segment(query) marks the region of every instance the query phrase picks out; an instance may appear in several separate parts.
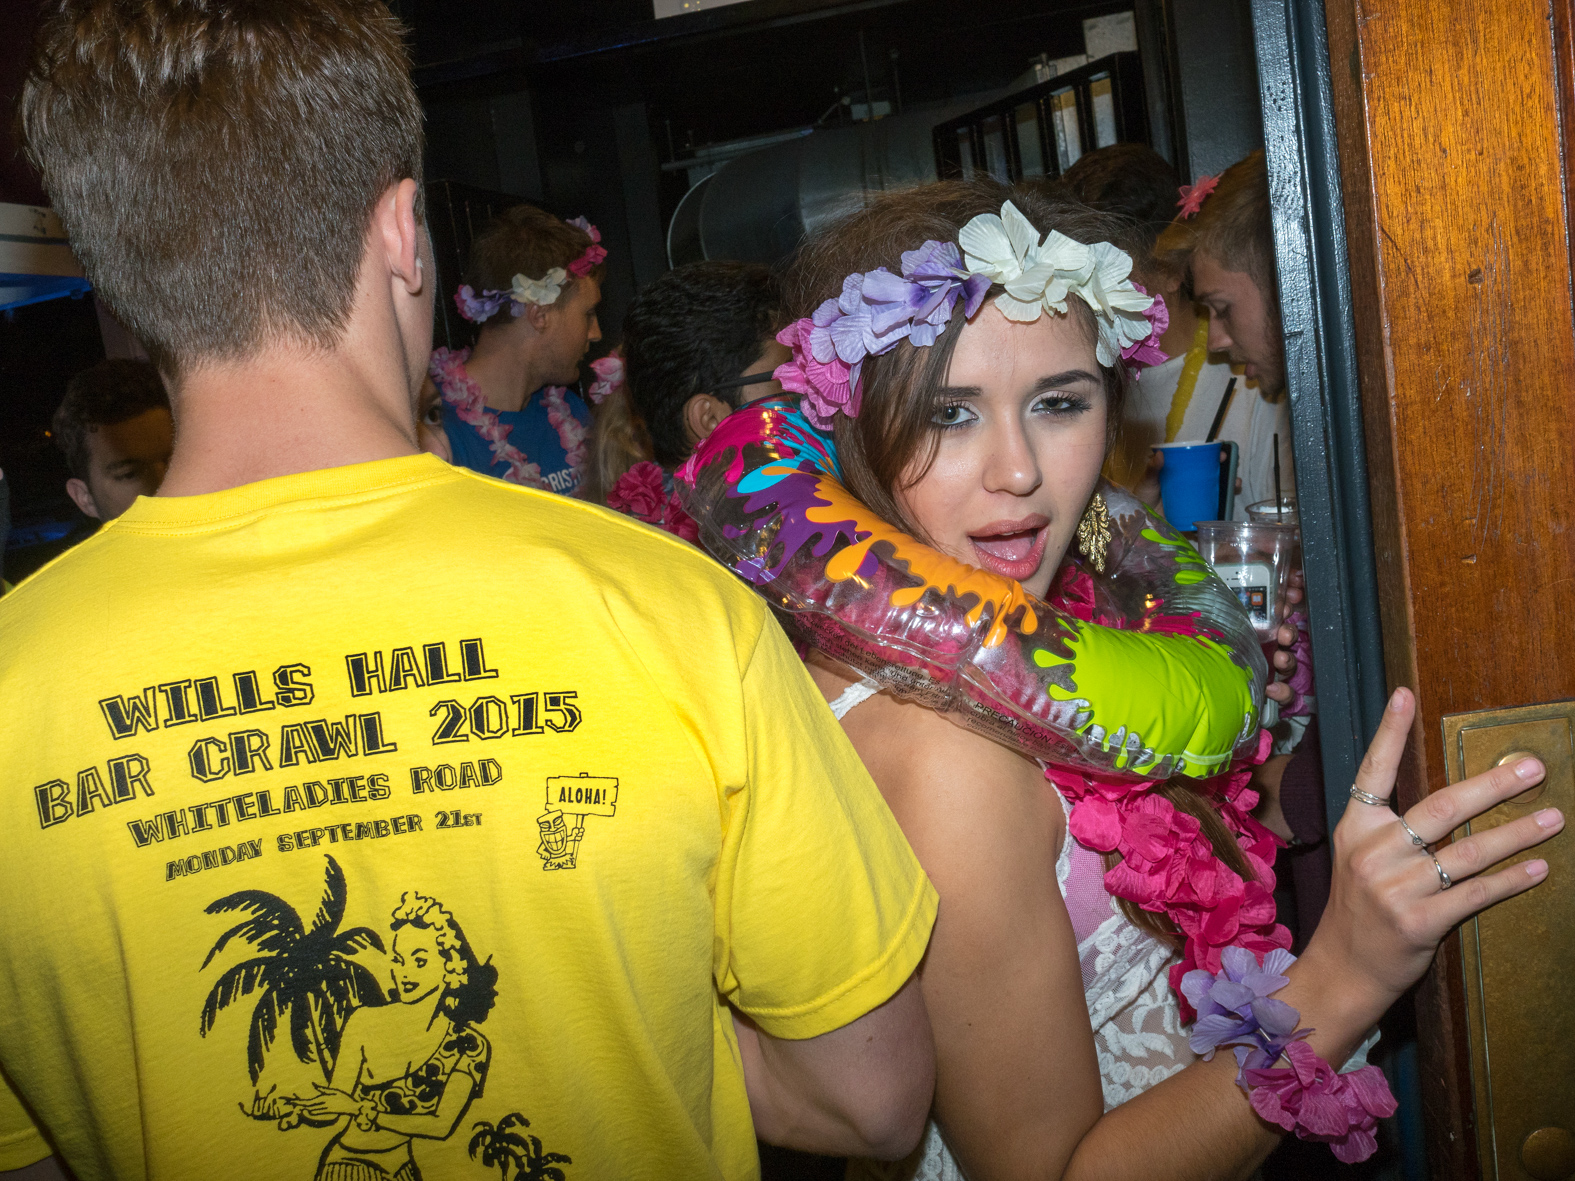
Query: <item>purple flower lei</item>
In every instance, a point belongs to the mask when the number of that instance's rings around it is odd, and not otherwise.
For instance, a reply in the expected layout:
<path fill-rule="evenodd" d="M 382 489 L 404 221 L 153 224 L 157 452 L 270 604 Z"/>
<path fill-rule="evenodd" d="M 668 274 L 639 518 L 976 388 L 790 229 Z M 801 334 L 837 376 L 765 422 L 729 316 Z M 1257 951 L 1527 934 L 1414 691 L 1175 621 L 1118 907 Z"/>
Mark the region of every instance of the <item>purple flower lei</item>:
<path fill-rule="evenodd" d="M 900 277 L 883 268 L 846 277 L 841 297 L 824 301 L 811 317 L 792 323 L 777 338 L 793 350 L 794 358 L 774 371 L 784 390 L 801 394 L 804 414 L 818 429 L 829 430 L 832 416 L 839 411 L 855 418 L 862 394 L 860 380 L 864 357 L 887 353 L 904 337 L 919 346 L 932 345 L 945 329 L 960 295 L 965 300 L 965 317 L 973 317 L 991 286 L 988 277 L 964 271 L 960 249 L 955 243 L 932 240 L 902 255 Z"/>
<path fill-rule="evenodd" d="M 1297 958 L 1281 948 L 1268 952 L 1260 962 L 1251 951 L 1233 945 L 1222 950 L 1219 974 L 1201 968 L 1185 974 L 1180 989 L 1199 1014 L 1188 1042 L 1192 1050 L 1208 1061 L 1220 1046 L 1233 1045 L 1239 1068 L 1237 1078 L 1258 1115 L 1303 1139 L 1329 1143 L 1336 1158 L 1347 1164 L 1366 1159 L 1376 1150 L 1376 1120 L 1392 1115 L 1397 1106 L 1380 1069 L 1371 1065 L 1339 1074 L 1304 1042 L 1312 1030 L 1298 1027 L 1299 1011 L 1271 996 L 1290 981 L 1283 973 Z M 1276 1065 L 1282 1057 L 1290 1064 L 1284 1068 Z"/>

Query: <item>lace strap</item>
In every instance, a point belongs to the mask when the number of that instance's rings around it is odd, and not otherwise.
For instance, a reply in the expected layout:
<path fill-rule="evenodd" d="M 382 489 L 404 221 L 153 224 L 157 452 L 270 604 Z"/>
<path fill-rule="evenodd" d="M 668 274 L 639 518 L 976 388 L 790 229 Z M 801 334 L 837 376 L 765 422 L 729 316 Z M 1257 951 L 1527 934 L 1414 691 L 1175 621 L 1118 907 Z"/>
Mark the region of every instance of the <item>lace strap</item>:
<path fill-rule="evenodd" d="M 857 683 L 850 686 L 834 700 L 829 703 L 830 709 L 839 721 L 853 708 L 879 693 L 882 687 L 870 678 L 864 677 Z"/>

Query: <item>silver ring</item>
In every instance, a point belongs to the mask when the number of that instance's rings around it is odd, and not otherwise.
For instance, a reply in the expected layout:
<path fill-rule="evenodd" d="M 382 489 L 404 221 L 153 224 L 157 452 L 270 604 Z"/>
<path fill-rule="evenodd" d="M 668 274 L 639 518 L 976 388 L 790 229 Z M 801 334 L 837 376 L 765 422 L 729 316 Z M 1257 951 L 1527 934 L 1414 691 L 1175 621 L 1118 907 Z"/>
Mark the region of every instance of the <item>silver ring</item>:
<path fill-rule="evenodd" d="M 1429 853 L 1433 863 L 1440 882 L 1440 891 L 1450 889 L 1454 883 L 1439 861 L 1436 855 Z"/>
<path fill-rule="evenodd" d="M 1416 833 L 1402 815 L 1397 818 L 1408 835 L 1410 840 L 1413 845 L 1420 848 L 1425 846 L 1426 842 Z"/>
<path fill-rule="evenodd" d="M 1349 790 L 1350 797 L 1365 804 L 1383 807 L 1388 807 L 1389 803 L 1387 800 L 1361 790 L 1353 784 Z"/>

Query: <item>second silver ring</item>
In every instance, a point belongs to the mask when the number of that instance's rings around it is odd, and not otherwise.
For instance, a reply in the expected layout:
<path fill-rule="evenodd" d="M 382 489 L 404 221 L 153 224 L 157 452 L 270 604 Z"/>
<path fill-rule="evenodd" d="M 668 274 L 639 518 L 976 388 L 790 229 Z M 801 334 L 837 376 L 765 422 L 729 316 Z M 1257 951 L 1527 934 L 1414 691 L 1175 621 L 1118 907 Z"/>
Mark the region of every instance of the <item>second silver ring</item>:
<path fill-rule="evenodd" d="M 1412 828 L 1403 816 L 1398 816 L 1397 819 L 1406 832 L 1412 844 L 1419 848 L 1425 848 L 1426 843 Z"/>

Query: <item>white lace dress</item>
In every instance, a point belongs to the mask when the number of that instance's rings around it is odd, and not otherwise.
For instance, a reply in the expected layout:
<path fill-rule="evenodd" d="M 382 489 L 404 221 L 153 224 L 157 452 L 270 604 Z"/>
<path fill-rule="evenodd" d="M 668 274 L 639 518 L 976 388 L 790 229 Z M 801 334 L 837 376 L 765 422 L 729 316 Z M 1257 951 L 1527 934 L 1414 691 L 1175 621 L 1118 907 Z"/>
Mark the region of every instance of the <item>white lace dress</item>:
<path fill-rule="evenodd" d="M 1078 844 L 1068 831 L 1057 861 L 1057 881 L 1068 908 L 1077 942 L 1090 1024 L 1094 1031 L 1105 1111 L 1113 1108 L 1184 1069 L 1194 1058 L 1180 1020 L 1179 1002 L 1168 986 L 1167 971 L 1179 957 L 1171 948 L 1126 920 L 1104 886 L 1104 864 L 1101 855 Z M 919 1148 L 904 1161 L 889 1164 L 863 1161 L 849 1162 L 849 1181 L 966 1181 L 934 1122 L 928 1125 Z M 880 690 L 872 681 L 853 686 L 830 705 L 838 718 Z"/>

